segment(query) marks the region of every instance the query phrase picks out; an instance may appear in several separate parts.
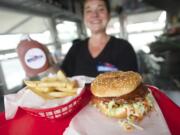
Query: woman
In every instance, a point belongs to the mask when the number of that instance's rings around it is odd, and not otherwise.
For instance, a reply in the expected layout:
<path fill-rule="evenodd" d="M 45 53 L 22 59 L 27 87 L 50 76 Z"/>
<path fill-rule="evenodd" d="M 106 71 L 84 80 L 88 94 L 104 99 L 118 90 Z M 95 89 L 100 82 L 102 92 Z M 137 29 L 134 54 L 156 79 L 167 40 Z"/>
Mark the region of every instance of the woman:
<path fill-rule="evenodd" d="M 66 56 L 62 64 L 62 68 L 66 74 L 68 76 L 81 75 L 85 75 L 93 77 L 97 76 L 98 74 L 103 72 L 121 70 L 125 71 L 130 70 L 137 71 L 137 65 L 136 56 L 134 51 L 130 44 L 127 41 L 110 36 L 106 34 L 106 28 L 108 23 L 110 19 L 110 11 L 109 4 L 107 0 L 85 0 L 84 5 L 83 11 L 84 17 L 84 22 L 86 26 L 90 29 L 91 33 L 91 37 L 81 41 L 76 40 Z"/>

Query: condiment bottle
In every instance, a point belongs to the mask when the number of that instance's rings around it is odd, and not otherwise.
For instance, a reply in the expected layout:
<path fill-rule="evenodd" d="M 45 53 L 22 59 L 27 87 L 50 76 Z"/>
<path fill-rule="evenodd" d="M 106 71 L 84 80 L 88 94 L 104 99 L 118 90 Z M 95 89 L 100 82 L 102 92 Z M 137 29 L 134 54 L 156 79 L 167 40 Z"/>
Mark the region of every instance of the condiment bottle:
<path fill-rule="evenodd" d="M 21 63 L 26 73 L 26 76 L 29 77 L 34 77 L 50 68 L 51 64 L 51 61 L 49 59 L 49 54 L 50 54 L 48 50 L 45 45 L 42 44 L 34 40 L 33 41 L 30 37 L 26 37 L 22 39 L 18 45 L 17 50 L 18 55 Z"/>

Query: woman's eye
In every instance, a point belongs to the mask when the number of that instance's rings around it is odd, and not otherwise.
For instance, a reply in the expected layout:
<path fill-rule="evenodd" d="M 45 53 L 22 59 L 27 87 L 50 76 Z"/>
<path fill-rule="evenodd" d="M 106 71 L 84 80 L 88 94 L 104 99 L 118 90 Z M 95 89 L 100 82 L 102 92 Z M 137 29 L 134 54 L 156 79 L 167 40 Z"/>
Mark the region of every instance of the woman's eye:
<path fill-rule="evenodd" d="M 104 10 L 106 9 L 102 8 L 97 9 L 102 12 L 102 11 L 106 11 Z"/>
<path fill-rule="evenodd" d="M 91 13 L 93 11 L 89 10 L 86 10 L 85 13 Z"/>

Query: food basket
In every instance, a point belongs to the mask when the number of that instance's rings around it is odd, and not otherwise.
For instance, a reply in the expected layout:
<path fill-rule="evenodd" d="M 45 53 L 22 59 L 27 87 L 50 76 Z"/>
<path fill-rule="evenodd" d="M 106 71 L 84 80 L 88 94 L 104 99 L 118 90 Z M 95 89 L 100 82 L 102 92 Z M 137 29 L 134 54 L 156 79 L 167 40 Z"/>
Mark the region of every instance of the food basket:
<path fill-rule="evenodd" d="M 66 103 L 62 105 L 58 105 L 60 106 L 44 109 L 36 109 L 24 107 L 20 107 L 28 113 L 34 116 L 41 117 L 49 119 L 55 119 L 62 118 L 70 114 L 78 108 L 82 101 L 85 93 L 85 88 L 84 88 L 79 95 L 67 103 Z"/>

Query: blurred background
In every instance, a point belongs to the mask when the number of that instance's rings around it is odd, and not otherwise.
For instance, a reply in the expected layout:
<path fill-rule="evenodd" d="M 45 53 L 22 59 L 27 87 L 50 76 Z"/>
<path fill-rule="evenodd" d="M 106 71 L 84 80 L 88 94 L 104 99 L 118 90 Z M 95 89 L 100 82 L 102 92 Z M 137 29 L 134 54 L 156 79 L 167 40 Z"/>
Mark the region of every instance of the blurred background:
<path fill-rule="evenodd" d="M 142 75 L 145 83 L 156 86 L 172 99 L 176 104 L 180 105 L 180 7 L 180 0 L 109 0 L 111 5 L 111 15 L 112 17 L 108 26 L 107 33 L 116 37 L 127 39 L 133 46 L 138 58 L 140 72 Z M 20 41 L 22 36 L 28 34 L 33 39 L 47 46 L 56 64 L 60 64 L 75 39 L 83 39 L 90 35 L 89 31 L 82 22 L 82 0 L 0 0 L 0 77 L 0 111 L 4 111 L 3 95 L 16 92 L 23 87 L 23 81 L 26 77 L 17 55 L 16 50 L 17 46 Z"/>

